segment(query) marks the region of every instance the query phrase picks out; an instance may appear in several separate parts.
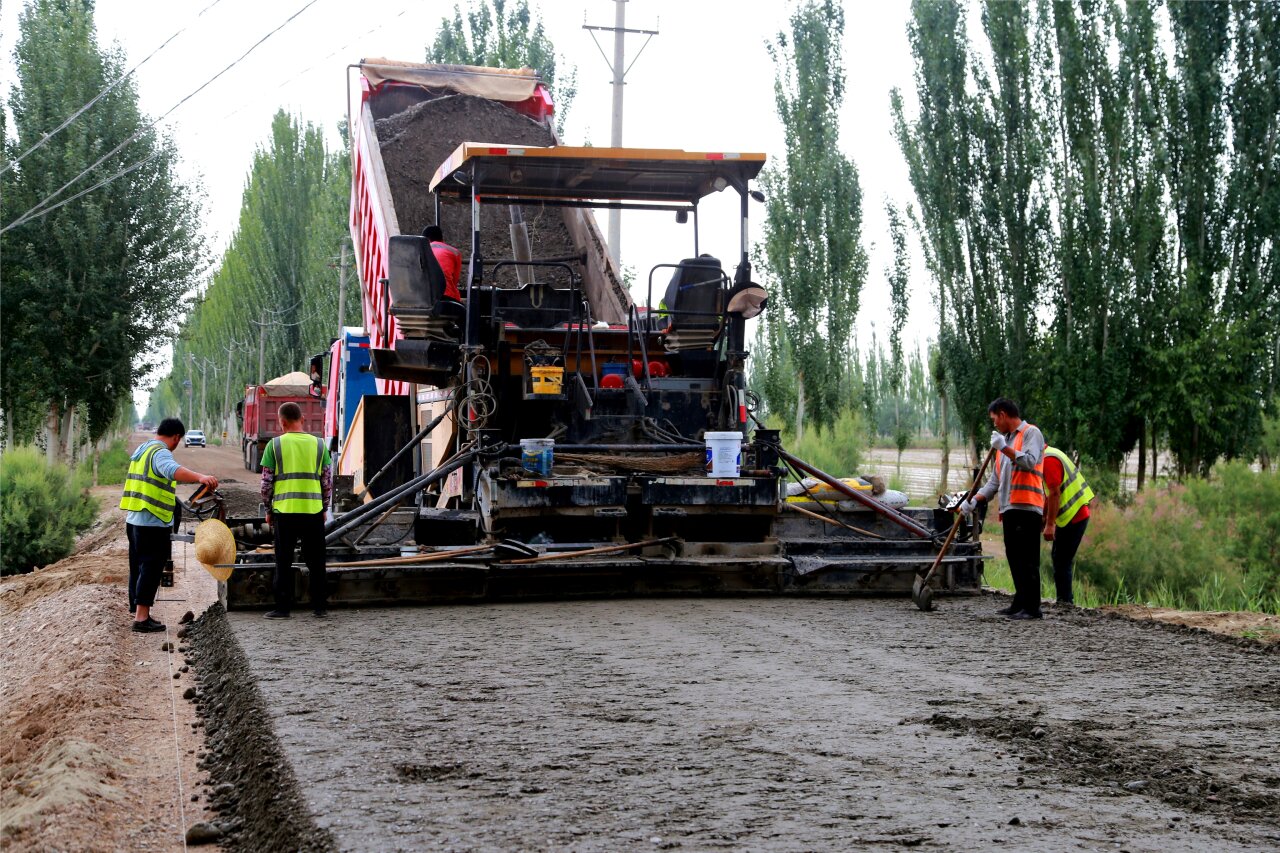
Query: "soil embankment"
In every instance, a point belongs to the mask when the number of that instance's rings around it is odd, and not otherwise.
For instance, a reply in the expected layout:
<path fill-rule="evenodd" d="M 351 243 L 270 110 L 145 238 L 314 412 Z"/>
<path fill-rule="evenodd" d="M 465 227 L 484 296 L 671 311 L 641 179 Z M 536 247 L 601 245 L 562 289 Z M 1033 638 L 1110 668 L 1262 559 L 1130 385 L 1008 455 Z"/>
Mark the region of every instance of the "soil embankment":
<path fill-rule="evenodd" d="M 32 573 L 3 579 L 0 590 L 0 848 L 15 850 L 183 850 L 188 827 L 217 817 L 209 808 L 204 776 L 196 766 L 204 741 L 194 706 L 181 696 L 193 683 L 193 673 L 182 657 L 181 619 L 188 610 L 198 614 L 216 599 L 216 586 L 182 543 L 174 543 L 175 584 L 160 589 L 153 614 L 169 626 L 166 633 L 131 633 L 127 601 L 128 553 L 123 514 L 115 509 L 120 487 L 101 487 L 93 491 L 104 507 L 95 526 L 79 538 L 74 555 Z M 223 478 L 245 478 L 234 449 L 178 449 L 178 462 Z M 246 485 L 230 482 L 222 488 L 244 504 L 258 502 Z M 134 445 L 147 436 L 134 435 Z"/>

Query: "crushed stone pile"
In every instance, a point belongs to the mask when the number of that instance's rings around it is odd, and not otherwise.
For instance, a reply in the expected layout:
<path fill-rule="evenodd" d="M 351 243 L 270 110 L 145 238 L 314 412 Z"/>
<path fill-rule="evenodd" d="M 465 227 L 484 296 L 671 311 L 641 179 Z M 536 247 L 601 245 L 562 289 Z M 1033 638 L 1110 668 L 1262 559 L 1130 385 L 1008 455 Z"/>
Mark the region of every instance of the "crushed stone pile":
<path fill-rule="evenodd" d="M 428 189 L 434 173 L 462 142 L 484 142 L 547 146 L 555 144 L 551 129 L 498 103 L 469 95 L 449 95 L 420 103 L 376 123 L 376 130 L 401 233 L 418 234 L 435 219 L 435 196 Z M 559 208 L 525 207 L 523 211 L 535 259 L 559 258 L 578 254 Z M 507 205 L 491 205 L 482 209 L 482 256 L 487 264 L 513 257 L 509 235 L 510 214 Z M 442 205 L 441 224 L 447 240 L 467 257 L 470 251 L 470 206 L 446 201 Z M 491 283 L 501 286 L 515 286 L 514 269 L 502 269 Z M 550 281 L 551 275 L 539 270 L 539 277 Z"/>

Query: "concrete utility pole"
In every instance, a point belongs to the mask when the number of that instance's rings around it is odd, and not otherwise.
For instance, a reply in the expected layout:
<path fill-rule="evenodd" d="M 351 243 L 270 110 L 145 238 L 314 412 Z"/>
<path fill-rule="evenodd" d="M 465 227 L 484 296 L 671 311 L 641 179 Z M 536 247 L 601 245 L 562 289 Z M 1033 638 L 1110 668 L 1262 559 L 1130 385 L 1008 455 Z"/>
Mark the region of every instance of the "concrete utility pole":
<path fill-rule="evenodd" d="M 613 74 L 613 97 L 611 138 L 610 147 L 622 146 L 623 89 L 626 74 L 654 35 L 658 34 L 657 30 L 626 29 L 625 24 L 625 5 L 628 0 L 615 0 L 615 23 L 613 27 L 596 26 L 584 24 L 583 28 L 590 32 Z M 610 209 L 608 224 L 608 240 L 611 256 L 621 273 L 620 245 L 621 233 L 621 210 Z M 625 37 L 627 33 L 647 35 L 646 40 L 629 65 L 625 65 Z M 611 62 L 595 36 L 596 31 L 612 32 L 614 36 L 613 58 Z"/>
<path fill-rule="evenodd" d="M 227 347 L 227 354 L 226 377 L 224 391 L 224 400 L 222 409 L 224 420 L 224 432 L 229 432 L 229 426 L 232 421 L 229 399 L 230 392 L 232 365 L 232 358 L 235 348 L 234 341 L 232 345 Z"/>
<path fill-rule="evenodd" d="M 200 416 L 202 425 L 207 417 L 207 371 L 208 363 L 206 359 L 201 358 L 201 372 L 202 376 Z"/>
<path fill-rule="evenodd" d="M 187 391 L 187 410 L 186 415 L 189 422 L 187 428 L 194 428 L 193 385 L 192 378 L 194 374 L 195 364 L 194 354 L 189 352 L 189 364 L 188 377 L 184 383 Z"/>
<path fill-rule="evenodd" d="M 338 332 L 340 336 L 345 325 L 345 299 L 349 262 L 349 245 L 345 238 L 341 247 L 338 315 Z"/>
<path fill-rule="evenodd" d="M 258 386 L 264 385 L 264 371 L 265 341 L 266 331 L 268 323 L 262 321 L 259 325 L 259 354 L 258 377 Z"/>

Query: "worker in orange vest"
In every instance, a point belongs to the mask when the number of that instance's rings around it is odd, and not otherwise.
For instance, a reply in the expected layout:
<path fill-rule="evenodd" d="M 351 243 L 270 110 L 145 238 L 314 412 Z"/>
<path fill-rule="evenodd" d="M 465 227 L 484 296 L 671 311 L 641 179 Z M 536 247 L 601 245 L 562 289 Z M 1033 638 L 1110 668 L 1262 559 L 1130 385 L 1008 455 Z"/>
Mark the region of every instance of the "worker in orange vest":
<path fill-rule="evenodd" d="M 1009 398 L 999 397 L 987 409 L 994 429 L 990 437 L 990 446 L 995 452 L 995 468 L 983 487 L 958 508 L 966 515 L 972 513 L 978 501 L 989 501 L 997 495 L 999 516 L 1003 525 L 1006 554 L 1015 589 L 1013 603 L 999 612 L 1014 619 L 1040 619 L 1040 538 L 1045 508 L 1043 465 L 1045 442 L 1039 428 L 1021 419 L 1019 407 Z"/>

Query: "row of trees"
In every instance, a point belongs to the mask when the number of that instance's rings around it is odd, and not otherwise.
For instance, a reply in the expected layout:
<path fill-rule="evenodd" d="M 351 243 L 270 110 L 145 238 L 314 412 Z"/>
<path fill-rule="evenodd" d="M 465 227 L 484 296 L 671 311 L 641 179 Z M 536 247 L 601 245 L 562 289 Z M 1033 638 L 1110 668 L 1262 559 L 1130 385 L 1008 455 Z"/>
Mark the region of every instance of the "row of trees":
<path fill-rule="evenodd" d="M 194 301 L 175 339 L 172 371 L 153 389 L 146 419 L 153 421 L 180 411 L 187 415 L 189 427 L 223 430 L 246 384 L 254 384 L 291 371 L 306 370 L 306 357 L 325 351 L 337 330 L 342 255 L 351 171 L 345 144 L 340 151 L 329 151 L 321 128 L 280 111 L 273 117 L 270 139 L 256 150 L 246 183 L 238 226 L 207 286 Z M 345 316 L 356 325 L 360 324 L 360 291 L 353 272 L 345 294 Z"/>
<path fill-rule="evenodd" d="M 360 290 L 352 266 L 345 295 L 340 295 L 340 251 L 345 242 L 350 179 L 345 126 L 341 151 L 327 150 L 321 128 L 280 111 L 272 121 L 270 140 L 257 150 L 246 184 L 238 227 L 207 287 L 195 300 L 176 337 L 172 370 L 153 390 L 147 416 L 150 421 L 175 412 L 190 412 L 191 425 L 217 430 L 229 417 L 245 386 L 305 367 L 308 357 L 326 350 L 337 329 L 339 297 L 344 298 L 346 323 L 361 324 Z M 427 61 L 537 68 L 550 86 L 556 81 L 556 55 L 539 19 L 531 14 L 526 0 L 493 0 L 454 9 L 452 17 L 444 19 L 426 54 Z M 574 93 L 574 73 L 570 69 L 556 94 L 561 121 Z"/>
<path fill-rule="evenodd" d="M 122 76 L 126 59 L 117 46 L 104 51 L 97 45 L 91 3 L 86 0 L 30 0 L 21 12 L 15 54 L 17 78 L 5 102 L 13 126 L 3 128 L 4 110 L 0 109 L 4 162 L 0 178 L 0 286 L 4 302 L 0 322 L 0 398 L 7 445 L 39 440 L 54 461 L 73 455 L 81 444 L 96 441 L 132 416 L 132 388 L 150 372 L 156 344 L 164 342 L 189 290 L 208 263 L 199 225 L 197 194 L 176 177 L 177 153 L 171 141 L 148 126 L 131 79 L 117 83 L 65 129 L 53 132 L 67 118 Z M 97 181 L 131 168 L 106 188 L 91 190 Z"/>
<path fill-rule="evenodd" d="M 916 68 L 919 115 L 908 116 L 899 92 L 892 93 L 897 136 L 910 170 L 916 205 L 910 217 L 923 246 L 941 314 L 939 337 L 944 385 L 966 424 L 977 430 L 985 421 L 985 402 L 1001 393 L 1018 399 L 1054 441 L 1113 469 L 1128 450 L 1166 443 L 1181 473 L 1204 473 L 1219 458 L 1257 455 L 1263 417 L 1274 410 L 1280 353 L 1280 272 L 1275 249 L 1280 230 L 1280 7 L 1268 2 L 1205 3 L 1144 0 L 981 4 L 981 40 L 970 41 L 966 7 L 955 0 L 915 0 L 909 32 Z"/>
<path fill-rule="evenodd" d="M 1267 430 L 1274 429 L 1280 368 L 1280 185 L 1280 6 L 1258 0 L 1233 3 L 1087 0 L 983 1 L 974 16 L 960 0 L 914 0 L 908 32 L 916 67 L 917 114 L 909 115 L 900 91 L 890 93 L 896 136 L 909 169 L 914 204 L 887 207 L 893 263 L 883 272 L 892 300 L 889 359 L 861 363 L 852 356 L 852 323 L 867 276 L 857 169 L 838 150 L 836 119 L 844 86 L 840 49 L 843 15 L 831 1 L 808 0 L 772 44 L 777 71 L 777 109 L 791 143 L 785 161 L 762 176 L 770 197 L 767 235 L 760 258 L 779 297 L 759 330 L 755 382 L 771 412 L 792 422 L 799 438 L 807 417 L 821 429 L 866 398 L 866 368 L 886 381 L 881 399 L 904 400 L 901 331 L 907 313 L 908 231 L 920 242 L 940 316 L 936 357 L 929 358 L 928 383 L 939 392 L 938 421 L 948 422 L 951 407 L 969 437 L 985 432 L 987 402 L 999 395 L 1014 397 L 1056 443 L 1112 470 L 1136 446 L 1142 483 L 1148 451 L 1167 446 L 1180 473 L 1204 473 L 1220 458 L 1267 456 Z M 898 403 L 893 434 L 908 432 Z M 877 427 L 884 416 L 867 411 Z"/>

